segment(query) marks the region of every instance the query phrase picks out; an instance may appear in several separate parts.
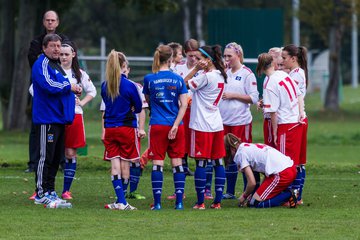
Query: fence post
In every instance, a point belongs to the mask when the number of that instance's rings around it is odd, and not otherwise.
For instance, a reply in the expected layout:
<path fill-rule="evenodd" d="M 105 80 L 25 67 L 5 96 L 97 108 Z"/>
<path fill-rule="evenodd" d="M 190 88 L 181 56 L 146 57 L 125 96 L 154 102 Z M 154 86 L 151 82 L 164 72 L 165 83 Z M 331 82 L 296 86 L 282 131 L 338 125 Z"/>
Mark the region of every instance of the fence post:
<path fill-rule="evenodd" d="M 106 55 L 106 39 L 103 35 L 101 38 L 101 43 L 100 47 L 101 51 L 101 57 L 105 58 L 106 57 L 105 53 Z M 105 60 L 101 60 L 100 62 L 101 80 L 100 78 L 101 84 L 105 79 Z"/>

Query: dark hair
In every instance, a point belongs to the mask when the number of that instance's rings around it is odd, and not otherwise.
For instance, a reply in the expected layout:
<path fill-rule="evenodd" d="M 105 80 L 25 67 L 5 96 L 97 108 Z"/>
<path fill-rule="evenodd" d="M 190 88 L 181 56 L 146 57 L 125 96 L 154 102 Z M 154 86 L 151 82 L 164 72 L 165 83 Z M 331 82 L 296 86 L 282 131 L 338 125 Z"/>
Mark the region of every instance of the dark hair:
<path fill-rule="evenodd" d="M 305 74 L 306 82 L 306 88 L 308 85 L 308 77 L 307 58 L 307 51 L 306 47 L 302 46 L 297 47 L 297 46 L 293 44 L 289 44 L 282 49 L 283 51 L 287 51 L 288 55 L 292 57 L 297 57 L 297 61 L 300 67 L 304 70 Z"/>
<path fill-rule="evenodd" d="M 222 76 L 224 77 L 225 83 L 227 83 L 227 75 L 225 71 L 225 66 L 222 57 L 222 53 L 221 46 L 219 45 L 216 45 L 212 46 L 203 46 L 199 48 L 200 53 L 206 58 L 207 58 L 211 59 L 215 67 L 220 71 Z"/>
<path fill-rule="evenodd" d="M 160 70 L 160 66 L 164 64 L 172 57 L 173 53 L 172 49 L 170 46 L 166 45 L 161 45 L 157 47 L 154 54 L 154 58 L 152 66 L 152 72 L 155 73 L 159 71 Z"/>
<path fill-rule="evenodd" d="M 259 77 L 261 76 L 262 72 L 263 72 L 269 68 L 270 68 L 273 61 L 273 58 L 271 54 L 267 53 L 261 53 L 258 57 L 258 63 L 256 68 L 256 72 Z"/>
<path fill-rule="evenodd" d="M 171 47 L 173 51 L 173 52 L 175 55 L 177 50 L 182 48 L 181 44 L 175 42 L 171 42 L 171 43 L 166 44 Z"/>
<path fill-rule="evenodd" d="M 75 43 L 71 41 L 67 41 L 63 43 L 62 42 L 62 47 L 70 47 L 72 52 L 76 53 L 75 54 L 75 58 L 74 56 L 72 60 L 71 68 L 75 75 L 76 80 L 77 78 L 77 83 L 81 83 L 82 72 L 81 74 L 78 58 L 78 54 L 77 47 Z"/>
<path fill-rule="evenodd" d="M 52 33 L 49 34 L 45 35 L 44 39 L 43 40 L 42 45 L 45 47 L 47 47 L 49 42 L 53 42 L 60 41 L 61 43 L 62 39 L 59 35 Z"/>
<path fill-rule="evenodd" d="M 224 141 L 226 156 L 225 154 L 224 160 L 225 166 L 227 166 L 232 162 L 234 157 L 232 153 L 232 149 L 238 150 L 237 149 L 239 144 L 240 145 L 242 140 L 235 135 L 231 133 L 229 133 L 224 136 Z"/>
<path fill-rule="evenodd" d="M 190 40 L 185 41 L 184 46 L 184 50 L 185 54 L 190 51 L 194 51 L 198 50 L 198 49 L 200 46 L 197 40 L 193 39 L 188 39 Z"/>

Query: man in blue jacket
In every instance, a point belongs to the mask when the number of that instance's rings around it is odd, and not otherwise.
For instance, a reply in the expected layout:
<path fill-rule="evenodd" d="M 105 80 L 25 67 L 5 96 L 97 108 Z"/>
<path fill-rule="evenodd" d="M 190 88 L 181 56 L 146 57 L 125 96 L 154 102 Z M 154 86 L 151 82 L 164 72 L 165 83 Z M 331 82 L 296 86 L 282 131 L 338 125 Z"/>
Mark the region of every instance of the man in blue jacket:
<path fill-rule="evenodd" d="M 64 151 L 64 130 L 66 124 L 71 124 L 74 117 L 75 101 L 75 97 L 74 93 L 81 93 L 82 89 L 78 85 L 70 83 L 64 71 L 58 62 L 61 45 L 61 37 L 56 34 L 48 34 L 44 37 L 43 44 L 43 52 L 35 62 L 32 68 L 33 94 L 32 120 L 35 126 L 36 144 L 39 144 L 40 148 L 39 160 L 36 169 L 36 190 L 37 194 L 34 200 L 35 204 L 44 204 L 51 208 L 57 208 L 66 202 L 58 197 L 55 191 L 55 178 L 59 167 L 59 163 Z"/>

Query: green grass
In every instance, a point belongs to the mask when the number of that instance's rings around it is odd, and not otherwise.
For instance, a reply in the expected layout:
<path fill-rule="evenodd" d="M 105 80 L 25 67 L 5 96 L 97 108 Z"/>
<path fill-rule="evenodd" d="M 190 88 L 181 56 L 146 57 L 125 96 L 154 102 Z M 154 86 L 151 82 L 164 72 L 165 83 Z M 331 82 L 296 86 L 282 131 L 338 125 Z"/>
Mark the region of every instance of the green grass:
<path fill-rule="evenodd" d="M 103 146 L 100 140 L 100 115 L 94 102 L 91 109 L 86 109 L 85 119 L 87 135 L 88 155 L 79 157 L 77 174 L 72 189 L 74 197 L 72 209 L 45 209 L 41 206 L 36 206 L 27 199 L 34 189 L 34 175 L 22 173 L 26 166 L 28 150 L 28 133 L 0 131 L 0 239 L 113 239 L 117 238 L 146 239 L 222 239 L 226 238 L 249 239 L 360 239 L 360 205 L 358 201 L 360 194 L 360 163 L 359 159 L 360 131 L 359 123 L 360 117 L 360 89 L 344 88 L 344 100 L 341 104 L 342 111 L 338 113 L 329 113 L 322 110 L 319 93 L 307 95 L 306 103 L 309 120 L 307 177 L 304 193 L 305 204 L 295 209 L 281 208 L 267 209 L 238 209 L 236 200 L 223 201 L 221 210 L 194 211 L 190 208 L 196 199 L 192 177 L 187 178 L 186 188 L 185 211 L 173 211 L 173 202 L 164 198 L 173 192 L 173 182 L 168 160 L 166 164 L 163 198 L 163 211 L 153 212 L 148 209 L 152 199 L 149 166 L 145 170 L 139 186 L 139 191 L 146 196 L 147 200 L 129 200 L 131 204 L 139 208 L 139 211 L 131 212 L 110 211 L 102 208 L 104 204 L 114 201 L 114 194 L 110 180 L 109 163 L 102 161 Z M 253 136 L 255 142 L 262 142 L 262 118 L 260 113 L 254 113 Z M 61 191 L 63 178 L 60 171 L 57 180 L 57 190 Z M 237 192 L 240 193 L 242 186 L 241 176 L 238 180 Z M 194 169 L 194 162 L 190 160 L 191 168 Z M 211 201 L 207 201 L 205 205 L 210 206 Z M 143 151 L 147 143 L 143 142 Z"/>

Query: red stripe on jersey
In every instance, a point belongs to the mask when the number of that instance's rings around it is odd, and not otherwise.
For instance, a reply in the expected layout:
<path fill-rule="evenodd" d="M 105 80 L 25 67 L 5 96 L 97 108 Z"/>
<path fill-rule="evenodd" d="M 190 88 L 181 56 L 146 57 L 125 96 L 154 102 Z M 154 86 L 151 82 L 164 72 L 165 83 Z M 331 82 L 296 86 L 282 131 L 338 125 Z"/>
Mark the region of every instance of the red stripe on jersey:
<path fill-rule="evenodd" d="M 264 81 L 265 83 L 264 82 L 264 87 L 262 88 L 266 89 L 268 83 L 270 78 L 268 77 L 266 77 Z"/>
<path fill-rule="evenodd" d="M 272 106 L 269 104 L 265 105 L 262 106 L 265 108 L 270 108 Z"/>
<path fill-rule="evenodd" d="M 246 66 L 243 66 L 243 68 L 247 70 L 251 73 L 252 73 L 252 70 Z"/>
<path fill-rule="evenodd" d="M 196 88 L 197 88 L 197 85 L 192 81 L 190 82 L 193 87 Z"/>
<path fill-rule="evenodd" d="M 295 69 L 294 73 L 295 72 L 299 72 L 299 68 Z"/>

